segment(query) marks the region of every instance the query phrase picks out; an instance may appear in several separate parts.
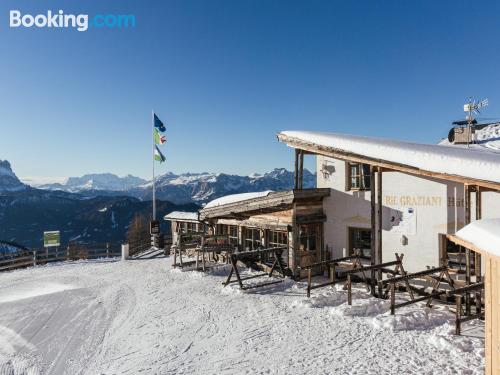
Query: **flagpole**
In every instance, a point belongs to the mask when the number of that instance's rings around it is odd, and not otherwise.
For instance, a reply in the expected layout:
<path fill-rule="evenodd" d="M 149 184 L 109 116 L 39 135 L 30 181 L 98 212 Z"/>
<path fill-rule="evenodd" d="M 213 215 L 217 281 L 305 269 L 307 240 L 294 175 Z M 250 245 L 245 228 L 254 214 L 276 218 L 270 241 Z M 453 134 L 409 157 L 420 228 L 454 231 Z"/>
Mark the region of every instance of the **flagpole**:
<path fill-rule="evenodd" d="M 152 110 L 152 156 L 153 156 L 152 160 L 153 166 L 152 170 L 153 174 L 153 178 L 152 182 L 153 182 L 152 186 L 153 212 L 153 220 L 156 220 L 156 205 L 155 178 L 155 149 L 154 128 L 154 110 Z"/>

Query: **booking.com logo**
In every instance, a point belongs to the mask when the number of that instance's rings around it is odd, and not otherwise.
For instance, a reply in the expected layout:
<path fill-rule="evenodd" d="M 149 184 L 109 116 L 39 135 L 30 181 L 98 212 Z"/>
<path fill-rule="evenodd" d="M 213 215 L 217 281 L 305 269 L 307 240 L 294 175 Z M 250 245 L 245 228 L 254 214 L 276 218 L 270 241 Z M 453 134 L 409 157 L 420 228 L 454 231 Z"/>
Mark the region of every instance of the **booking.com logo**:
<path fill-rule="evenodd" d="M 136 26 L 136 20 L 135 15 L 99 14 L 97 14 L 91 17 L 87 14 L 65 14 L 62 9 L 57 12 L 53 12 L 49 10 L 44 14 L 36 14 L 38 15 L 26 14 L 22 15 L 20 10 L 10 10 L 10 28 L 24 27 L 29 28 L 33 27 L 42 28 L 74 28 L 80 32 L 89 30 L 89 28 L 132 28 Z"/>

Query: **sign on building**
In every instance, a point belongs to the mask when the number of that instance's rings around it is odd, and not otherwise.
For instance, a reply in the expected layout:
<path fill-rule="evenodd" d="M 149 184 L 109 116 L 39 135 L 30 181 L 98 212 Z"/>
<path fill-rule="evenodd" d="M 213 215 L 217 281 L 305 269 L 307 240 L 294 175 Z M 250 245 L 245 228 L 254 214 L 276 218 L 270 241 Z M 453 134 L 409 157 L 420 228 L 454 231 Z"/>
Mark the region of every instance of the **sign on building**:
<path fill-rule="evenodd" d="M 399 207 L 397 208 L 392 208 L 390 216 L 390 232 L 403 234 L 406 235 L 416 235 L 417 231 L 417 215 L 416 208 L 412 207 Z"/>
<path fill-rule="evenodd" d="M 60 246 L 60 231 L 46 231 L 45 230 L 43 239 L 44 243 L 44 247 L 55 247 Z"/>

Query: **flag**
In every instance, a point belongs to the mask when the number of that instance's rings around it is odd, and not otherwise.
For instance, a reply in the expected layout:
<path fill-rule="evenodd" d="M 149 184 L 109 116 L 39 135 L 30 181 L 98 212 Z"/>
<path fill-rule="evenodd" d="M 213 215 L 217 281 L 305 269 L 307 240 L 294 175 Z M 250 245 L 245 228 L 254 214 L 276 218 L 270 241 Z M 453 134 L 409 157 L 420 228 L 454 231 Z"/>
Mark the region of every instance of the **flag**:
<path fill-rule="evenodd" d="M 166 142 L 166 136 L 162 135 L 161 134 L 155 127 L 154 132 L 154 136 L 155 144 L 159 144 L 160 145 Z"/>
<path fill-rule="evenodd" d="M 166 131 L 166 129 L 164 125 L 160 119 L 158 118 L 156 114 L 154 114 L 154 127 L 159 130 L 157 131 L 164 132 Z"/>
<path fill-rule="evenodd" d="M 159 163 L 165 162 L 166 158 L 165 157 L 161 152 L 157 146 L 155 144 L 154 157 L 155 160 L 161 162 Z"/>

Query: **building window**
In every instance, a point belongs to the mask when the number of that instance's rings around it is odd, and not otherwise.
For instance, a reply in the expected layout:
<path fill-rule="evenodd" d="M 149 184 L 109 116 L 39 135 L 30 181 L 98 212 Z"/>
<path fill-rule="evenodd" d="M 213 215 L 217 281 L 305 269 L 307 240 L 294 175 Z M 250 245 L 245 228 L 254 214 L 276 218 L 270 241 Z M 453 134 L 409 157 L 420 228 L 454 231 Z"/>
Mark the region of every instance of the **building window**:
<path fill-rule="evenodd" d="M 199 227 L 197 223 L 187 222 L 177 222 L 177 226 L 176 229 L 178 233 L 184 234 L 198 232 Z"/>
<path fill-rule="evenodd" d="M 251 228 L 246 228 L 245 233 L 245 240 L 244 242 L 246 251 L 247 250 L 253 250 L 258 248 L 262 246 L 260 230 L 259 229 Z"/>
<path fill-rule="evenodd" d="M 228 236 L 228 240 L 229 244 L 234 245 L 238 245 L 238 226 L 233 225 L 217 224 L 217 234 L 224 235 Z"/>
<path fill-rule="evenodd" d="M 369 190 L 370 188 L 371 177 L 370 174 L 370 167 L 368 164 L 354 163 L 348 163 L 348 190 Z"/>
<path fill-rule="evenodd" d="M 288 246 L 288 233 L 285 231 L 277 231 L 269 230 L 268 233 L 268 241 L 269 247 L 279 247 Z"/>
<path fill-rule="evenodd" d="M 228 240 L 231 245 L 238 245 L 238 227 L 234 225 L 222 225 L 221 228 L 221 234 L 227 235 L 228 236 Z"/>
<path fill-rule="evenodd" d="M 299 242 L 301 251 L 313 251 L 318 250 L 320 230 L 319 232 L 319 224 L 309 224 L 307 225 L 299 225 Z"/>
<path fill-rule="evenodd" d="M 355 252 L 355 250 L 360 250 L 362 256 L 371 257 L 371 230 L 362 228 L 349 228 L 349 255 L 353 255 Z"/>

